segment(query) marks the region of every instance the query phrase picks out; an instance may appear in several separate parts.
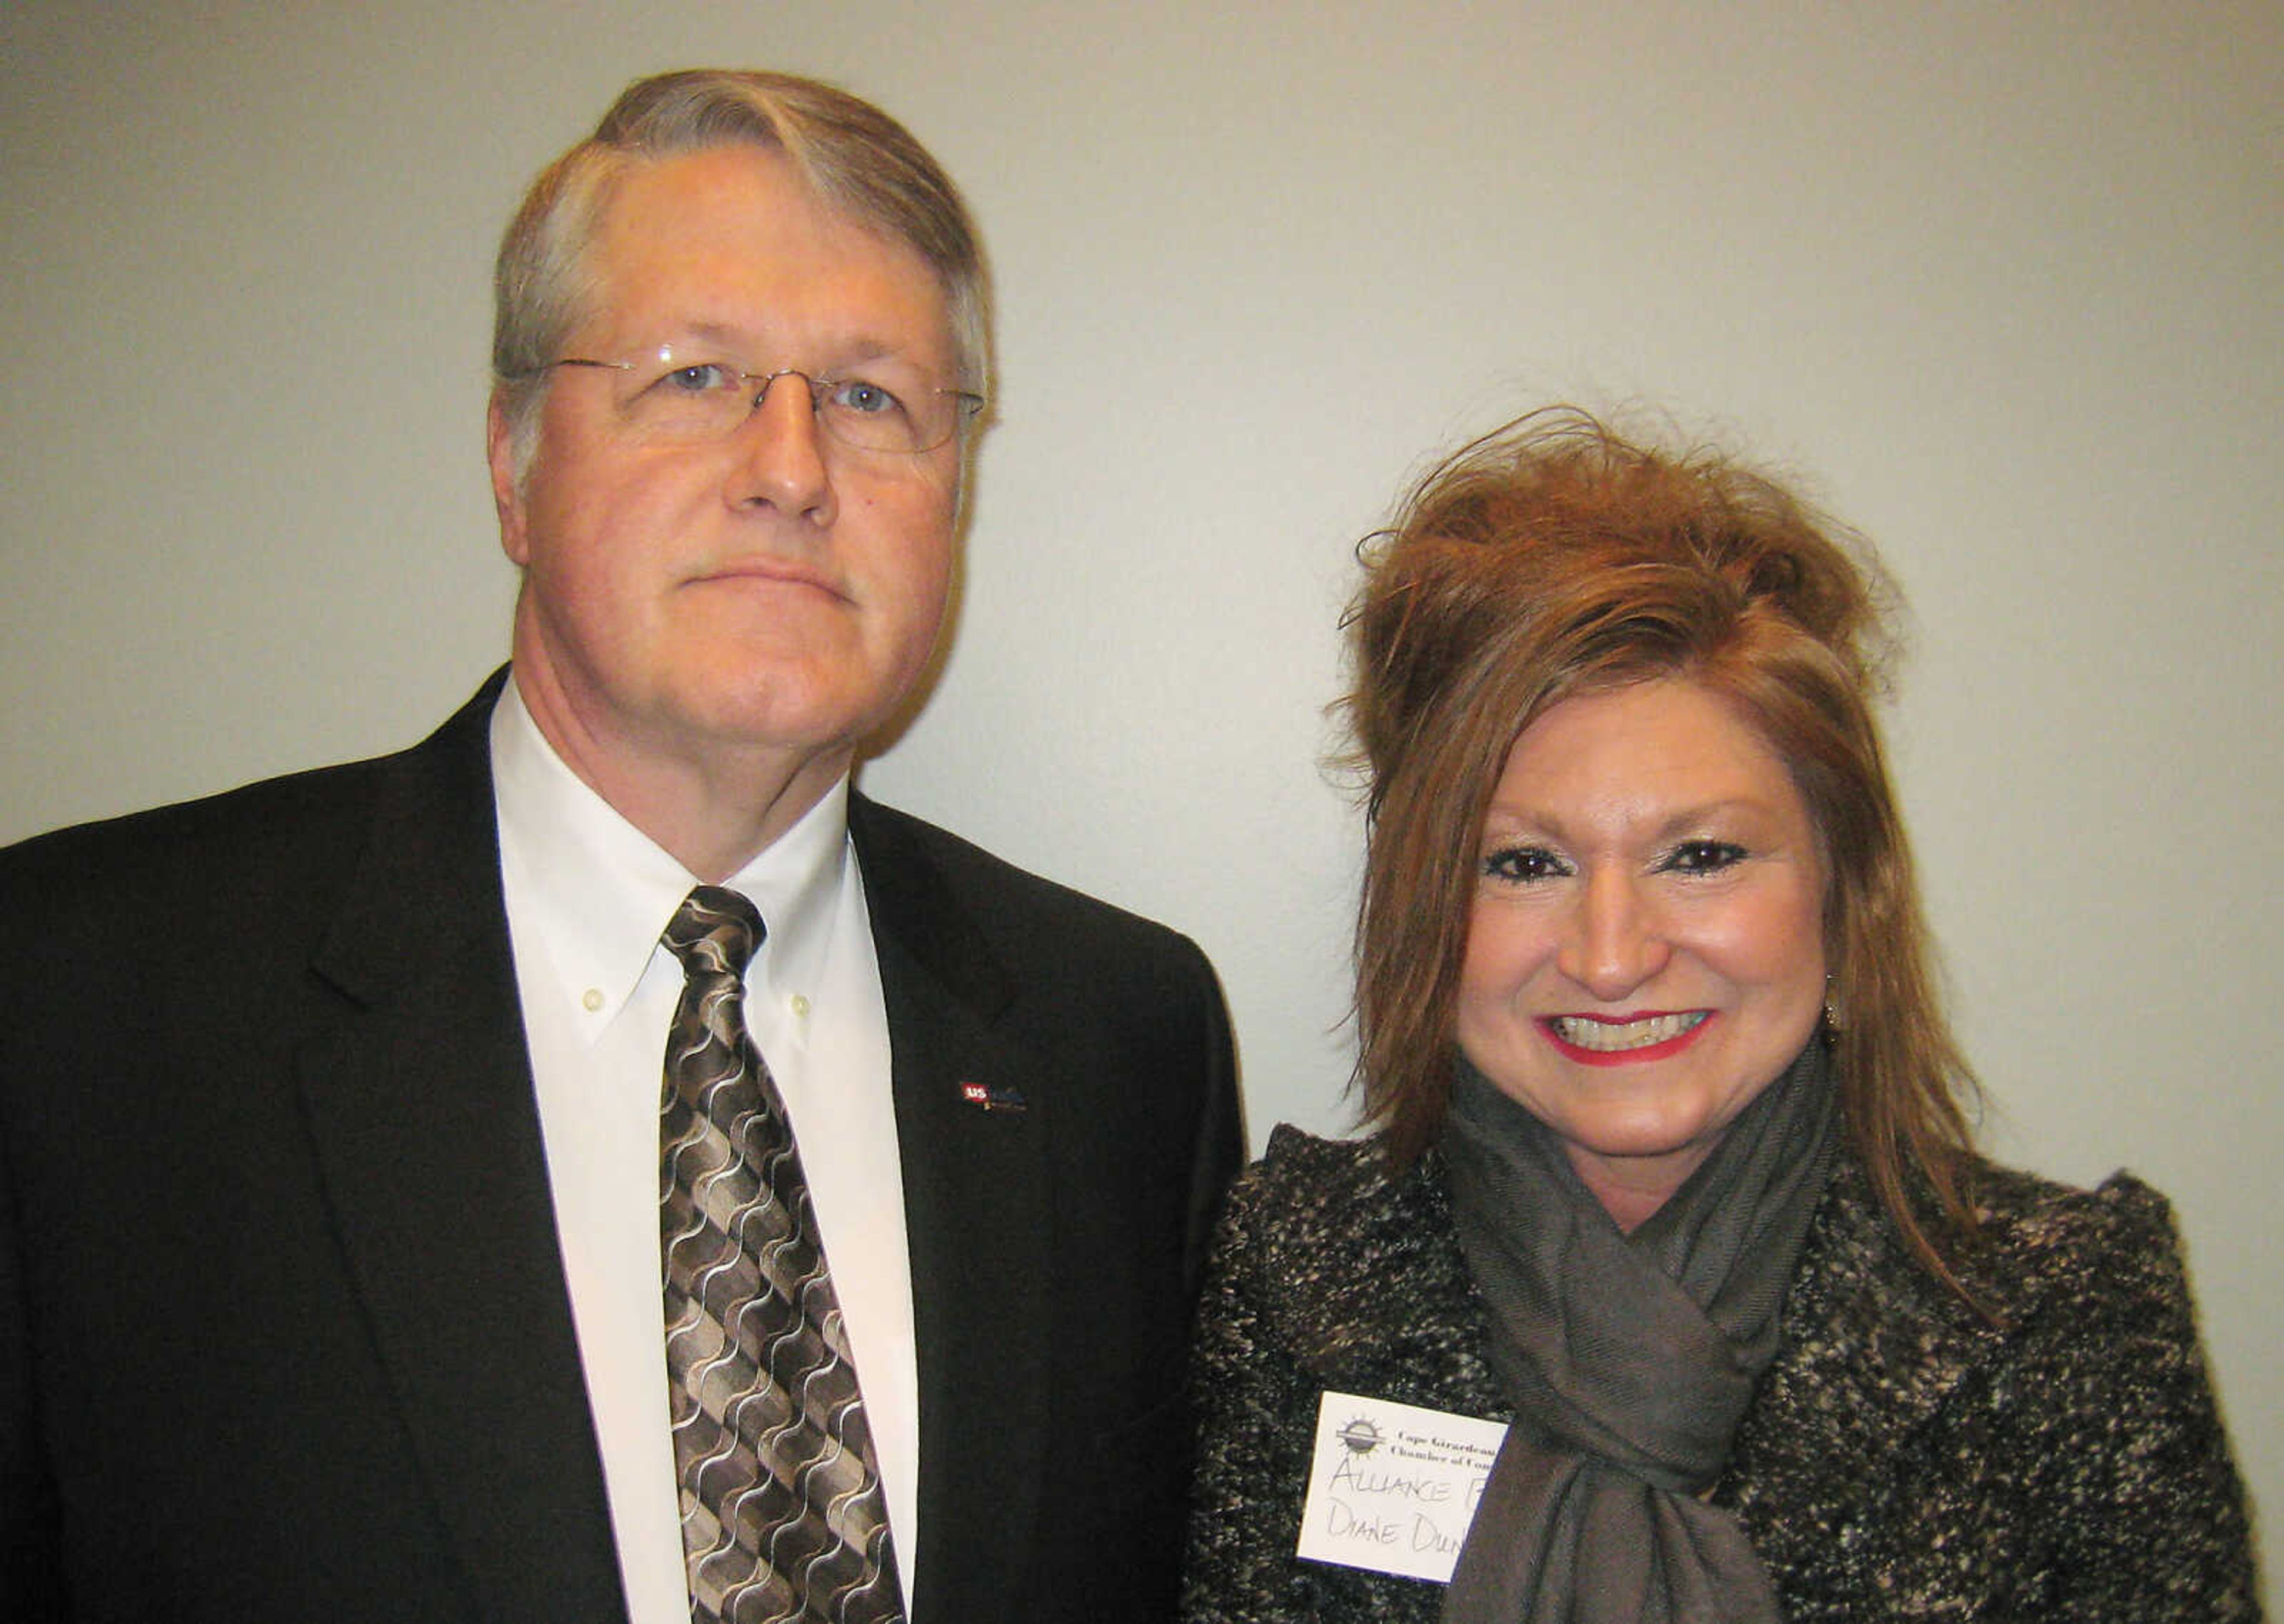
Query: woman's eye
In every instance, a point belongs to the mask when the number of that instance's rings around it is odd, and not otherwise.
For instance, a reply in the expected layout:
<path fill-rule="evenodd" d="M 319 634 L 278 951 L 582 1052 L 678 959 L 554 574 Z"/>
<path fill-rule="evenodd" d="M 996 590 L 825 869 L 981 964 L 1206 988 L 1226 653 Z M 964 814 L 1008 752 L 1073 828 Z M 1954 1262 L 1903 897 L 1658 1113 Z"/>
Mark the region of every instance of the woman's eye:
<path fill-rule="evenodd" d="M 1744 847 L 1730 842 L 1701 839 L 1682 842 L 1669 856 L 1662 866 L 1670 871 L 1691 874 L 1716 873 L 1727 869 L 1744 860 L 1748 855 Z"/>
<path fill-rule="evenodd" d="M 1560 859 L 1545 848 L 1531 847 L 1513 847 L 1496 849 L 1483 860 L 1483 871 L 1490 878 L 1514 882 L 1526 882 L 1558 877 L 1568 871 Z"/>
<path fill-rule="evenodd" d="M 856 379 L 834 384 L 830 398 L 834 405 L 861 416 L 880 416 L 898 410 L 901 403 L 891 391 L 868 380 Z"/>

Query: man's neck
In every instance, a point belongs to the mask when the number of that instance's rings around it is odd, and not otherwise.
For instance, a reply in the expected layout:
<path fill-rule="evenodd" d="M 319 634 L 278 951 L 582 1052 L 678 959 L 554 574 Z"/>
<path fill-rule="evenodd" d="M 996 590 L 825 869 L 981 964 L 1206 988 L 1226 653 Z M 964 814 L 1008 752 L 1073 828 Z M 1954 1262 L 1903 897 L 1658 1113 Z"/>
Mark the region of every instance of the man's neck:
<path fill-rule="evenodd" d="M 536 730 L 564 765 L 624 818 L 704 883 L 718 883 L 743 868 L 807 814 L 849 769 L 854 750 L 846 746 L 810 753 L 707 741 L 703 748 L 632 739 L 595 730 L 544 680 L 527 683 L 519 667 L 512 677 Z"/>

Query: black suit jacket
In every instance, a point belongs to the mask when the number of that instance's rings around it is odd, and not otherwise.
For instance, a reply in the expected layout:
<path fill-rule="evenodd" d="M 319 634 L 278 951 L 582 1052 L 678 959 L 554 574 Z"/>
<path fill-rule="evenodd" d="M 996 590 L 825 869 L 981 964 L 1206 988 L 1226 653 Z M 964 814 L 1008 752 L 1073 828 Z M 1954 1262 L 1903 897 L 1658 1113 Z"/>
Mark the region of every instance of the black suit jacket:
<path fill-rule="evenodd" d="M 215 799 L 42 837 L 0 857 L 0 1613 L 12 1619 L 605 1620 L 624 1616 L 612 1535 L 559 1256 L 498 875 L 486 730 L 497 678 L 430 739 L 403 754 L 261 784 Z M 946 833 L 857 797 L 850 805 L 888 1004 L 919 1343 L 921 1484 L 913 1615 L 917 1622 L 1161 1617 L 1169 1604 L 1187 1468 L 1179 1369 L 1207 1230 L 1238 1146 L 1229 1035 L 1211 969 L 1187 940 L 1013 869 Z M 962 1097 L 972 1081 L 1024 1107 L 985 1110 Z"/>

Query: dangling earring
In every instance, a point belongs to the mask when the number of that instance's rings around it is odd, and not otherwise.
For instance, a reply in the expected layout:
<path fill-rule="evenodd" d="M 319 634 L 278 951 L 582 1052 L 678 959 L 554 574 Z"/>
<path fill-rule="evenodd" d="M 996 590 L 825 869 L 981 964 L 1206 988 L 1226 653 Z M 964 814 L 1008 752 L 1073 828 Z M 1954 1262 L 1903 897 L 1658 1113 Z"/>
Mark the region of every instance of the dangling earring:
<path fill-rule="evenodd" d="M 1838 995 L 1834 975 L 1828 972 L 1825 979 L 1825 995 L 1822 1010 L 1822 1032 L 1828 1042 L 1837 1038 L 1845 1028 L 1838 1003 Z"/>

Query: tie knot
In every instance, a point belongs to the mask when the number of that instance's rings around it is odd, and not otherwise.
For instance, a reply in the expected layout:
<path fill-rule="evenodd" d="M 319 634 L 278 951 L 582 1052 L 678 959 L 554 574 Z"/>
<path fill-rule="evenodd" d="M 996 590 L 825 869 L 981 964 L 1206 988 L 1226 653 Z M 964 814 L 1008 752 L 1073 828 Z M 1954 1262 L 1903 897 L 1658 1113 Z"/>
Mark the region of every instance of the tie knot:
<path fill-rule="evenodd" d="M 724 887 L 700 885 L 689 893 L 664 930 L 662 940 L 692 976 L 709 972 L 740 980 L 766 933 L 764 924 L 751 902 L 739 892 Z"/>

